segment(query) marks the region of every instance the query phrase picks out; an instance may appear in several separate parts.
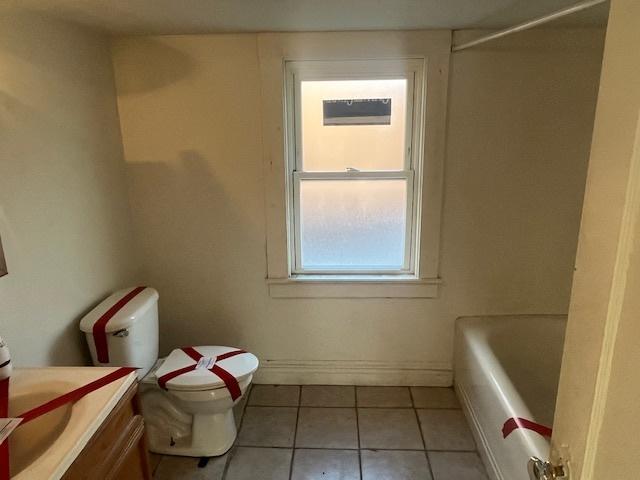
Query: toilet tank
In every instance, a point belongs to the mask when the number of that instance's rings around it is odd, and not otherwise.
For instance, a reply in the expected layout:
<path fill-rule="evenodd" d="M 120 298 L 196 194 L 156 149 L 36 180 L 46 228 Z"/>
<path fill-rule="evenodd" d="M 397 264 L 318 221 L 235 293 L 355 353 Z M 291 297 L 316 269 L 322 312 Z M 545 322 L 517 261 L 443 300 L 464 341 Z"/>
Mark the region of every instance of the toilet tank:
<path fill-rule="evenodd" d="M 155 289 L 147 287 L 132 287 L 115 292 L 104 300 L 80 320 L 80 329 L 84 332 L 94 365 L 99 366 L 127 366 L 139 368 L 138 376 L 141 380 L 155 363 L 158 356 L 158 293 Z M 106 333 L 106 355 L 109 361 L 103 362 L 99 361 L 93 330 L 97 321 L 102 324 Z"/>

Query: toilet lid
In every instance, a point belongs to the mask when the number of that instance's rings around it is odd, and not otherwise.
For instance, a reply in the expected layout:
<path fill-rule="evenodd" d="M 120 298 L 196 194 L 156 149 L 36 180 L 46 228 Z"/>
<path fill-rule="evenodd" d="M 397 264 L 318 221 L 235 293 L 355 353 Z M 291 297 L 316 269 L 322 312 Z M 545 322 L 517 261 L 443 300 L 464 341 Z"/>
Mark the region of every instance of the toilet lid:
<path fill-rule="evenodd" d="M 198 363 L 199 367 L 170 379 L 166 384 L 166 388 L 170 390 L 196 391 L 211 390 L 225 387 L 224 381 L 217 375 L 208 370 L 215 364 L 234 376 L 239 384 L 255 371 L 258 366 L 258 359 L 252 354 L 247 352 L 215 361 L 217 357 L 229 352 L 237 351 L 238 348 L 222 346 L 197 346 L 193 348 L 204 357 Z M 157 379 L 171 372 L 195 365 L 195 360 L 188 355 L 181 349 L 174 349 L 155 373 Z"/>

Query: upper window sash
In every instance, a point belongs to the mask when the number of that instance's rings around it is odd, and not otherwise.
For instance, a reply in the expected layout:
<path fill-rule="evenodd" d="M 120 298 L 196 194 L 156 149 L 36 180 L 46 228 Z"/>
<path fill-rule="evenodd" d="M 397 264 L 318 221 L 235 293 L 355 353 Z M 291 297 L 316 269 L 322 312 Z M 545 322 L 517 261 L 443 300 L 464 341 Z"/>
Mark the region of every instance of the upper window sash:
<path fill-rule="evenodd" d="M 304 171 L 302 152 L 301 99 L 301 82 L 306 81 L 329 80 L 362 80 L 403 79 L 407 81 L 405 131 L 404 170 L 415 170 L 416 157 L 413 153 L 415 148 L 419 152 L 419 132 L 415 132 L 419 117 L 420 111 L 415 108 L 416 101 L 422 101 L 422 79 L 424 64 L 424 59 L 402 59 L 403 60 L 331 61 L 290 61 L 285 64 L 286 91 L 285 102 L 287 124 L 293 127 L 293 134 L 291 138 L 287 137 L 288 163 L 289 172 Z"/>

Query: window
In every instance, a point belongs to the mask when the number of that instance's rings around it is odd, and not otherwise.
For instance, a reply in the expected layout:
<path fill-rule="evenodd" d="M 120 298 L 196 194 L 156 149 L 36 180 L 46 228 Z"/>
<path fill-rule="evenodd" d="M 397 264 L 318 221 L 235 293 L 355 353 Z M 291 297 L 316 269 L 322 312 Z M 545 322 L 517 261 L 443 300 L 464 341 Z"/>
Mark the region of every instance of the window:
<path fill-rule="evenodd" d="M 416 275 L 418 270 L 420 185 L 423 97 L 423 60 L 309 61 L 286 62 L 286 97 L 287 179 L 289 222 L 288 235 L 290 275 L 361 275 L 370 276 L 393 275 Z"/>
<path fill-rule="evenodd" d="M 265 187 L 266 283 L 272 298 L 436 298 L 440 291 L 439 268 L 449 66 L 452 39 L 448 30 L 428 31 L 267 33 L 258 35 L 258 56 L 260 72 L 263 162 Z M 334 139 L 341 136 L 348 140 L 339 143 Z"/>

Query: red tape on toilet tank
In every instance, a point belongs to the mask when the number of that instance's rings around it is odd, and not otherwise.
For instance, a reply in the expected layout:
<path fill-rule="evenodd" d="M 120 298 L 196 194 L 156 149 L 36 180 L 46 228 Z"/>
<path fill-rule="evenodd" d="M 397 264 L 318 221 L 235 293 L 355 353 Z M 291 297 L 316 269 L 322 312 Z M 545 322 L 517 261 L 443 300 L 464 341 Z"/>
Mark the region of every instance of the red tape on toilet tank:
<path fill-rule="evenodd" d="M 207 370 L 216 375 L 223 381 L 231 396 L 234 401 L 241 396 L 241 390 L 236 378 L 231 373 L 217 365 L 217 362 L 241 354 L 248 353 L 243 350 L 235 350 L 220 355 L 215 358 L 215 364 L 211 368 Z M 158 383 L 160 387 L 166 390 L 166 386 L 167 382 L 176 377 L 195 370 L 198 362 L 204 356 L 192 347 L 184 347 L 180 349 L 196 362 L 192 365 L 187 366 L 167 373 L 158 378 Z"/>
<path fill-rule="evenodd" d="M 146 288 L 145 286 L 140 286 L 135 288 L 112 306 L 97 320 L 93 326 L 93 335 L 97 358 L 100 363 L 109 363 L 109 355 L 106 328 L 107 324 L 111 318 L 129 302 Z"/>

